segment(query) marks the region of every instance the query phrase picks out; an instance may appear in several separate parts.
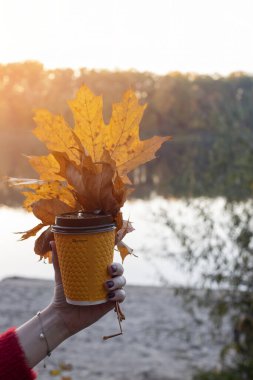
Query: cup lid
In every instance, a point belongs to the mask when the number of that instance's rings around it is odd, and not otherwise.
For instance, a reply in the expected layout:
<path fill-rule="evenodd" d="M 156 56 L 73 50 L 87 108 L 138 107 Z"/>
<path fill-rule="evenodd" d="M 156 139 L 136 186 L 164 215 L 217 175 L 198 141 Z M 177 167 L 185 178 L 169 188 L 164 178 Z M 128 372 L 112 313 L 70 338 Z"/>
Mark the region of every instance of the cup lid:
<path fill-rule="evenodd" d="M 110 225 L 114 223 L 114 219 L 112 215 L 108 214 L 97 214 L 80 211 L 80 212 L 65 213 L 60 215 L 56 216 L 55 221 L 55 225 L 61 227 L 84 227 L 101 226 Z"/>

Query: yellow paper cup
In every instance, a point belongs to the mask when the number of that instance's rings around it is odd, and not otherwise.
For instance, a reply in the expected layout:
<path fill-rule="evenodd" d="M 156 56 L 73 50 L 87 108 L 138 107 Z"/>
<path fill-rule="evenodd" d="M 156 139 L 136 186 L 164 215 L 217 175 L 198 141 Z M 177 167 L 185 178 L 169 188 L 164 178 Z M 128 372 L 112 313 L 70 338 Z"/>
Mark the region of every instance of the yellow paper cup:
<path fill-rule="evenodd" d="M 107 301 L 107 293 L 104 287 L 104 282 L 109 279 L 107 268 L 112 263 L 115 241 L 115 226 L 112 215 L 99 215 L 80 212 L 78 213 L 67 213 L 56 217 L 55 225 L 51 227 L 54 234 L 57 251 L 65 296 L 68 303 L 76 305 L 90 305 L 103 303 Z"/>

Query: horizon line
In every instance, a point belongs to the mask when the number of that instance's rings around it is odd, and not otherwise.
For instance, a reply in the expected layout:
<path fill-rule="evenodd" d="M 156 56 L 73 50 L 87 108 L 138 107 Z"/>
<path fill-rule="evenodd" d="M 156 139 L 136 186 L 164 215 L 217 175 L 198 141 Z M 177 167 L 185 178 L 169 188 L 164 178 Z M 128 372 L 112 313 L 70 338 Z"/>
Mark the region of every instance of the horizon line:
<path fill-rule="evenodd" d="M 132 67 L 126 68 L 128 69 L 116 67 L 113 69 L 109 68 L 97 67 L 92 67 L 80 66 L 76 67 L 66 66 L 48 66 L 44 63 L 38 60 L 34 59 L 26 59 L 20 61 L 0 62 L 0 66 L 5 66 L 18 64 L 35 63 L 40 64 L 44 70 L 48 71 L 52 70 L 66 70 L 70 69 L 77 74 L 79 70 L 84 70 L 96 72 L 121 73 L 130 72 L 144 74 L 148 74 L 159 77 L 168 76 L 174 74 L 179 74 L 187 76 L 207 76 L 216 79 L 230 77 L 236 74 L 239 76 L 253 76 L 253 70 L 252 72 L 241 69 L 231 71 L 225 74 L 216 71 L 212 72 L 203 72 L 179 70 L 176 69 L 172 70 L 168 70 L 167 72 L 161 73 L 149 70 L 142 70 Z"/>

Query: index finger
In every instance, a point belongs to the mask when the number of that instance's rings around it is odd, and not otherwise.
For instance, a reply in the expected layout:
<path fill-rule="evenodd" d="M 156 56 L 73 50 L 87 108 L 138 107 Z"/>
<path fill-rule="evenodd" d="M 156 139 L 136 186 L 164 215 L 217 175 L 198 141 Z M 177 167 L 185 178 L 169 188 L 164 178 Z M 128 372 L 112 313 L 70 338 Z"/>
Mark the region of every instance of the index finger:
<path fill-rule="evenodd" d="M 108 272 L 112 277 L 117 276 L 119 276 L 123 274 L 124 270 L 123 266 L 119 263 L 113 263 L 108 266 Z"/>

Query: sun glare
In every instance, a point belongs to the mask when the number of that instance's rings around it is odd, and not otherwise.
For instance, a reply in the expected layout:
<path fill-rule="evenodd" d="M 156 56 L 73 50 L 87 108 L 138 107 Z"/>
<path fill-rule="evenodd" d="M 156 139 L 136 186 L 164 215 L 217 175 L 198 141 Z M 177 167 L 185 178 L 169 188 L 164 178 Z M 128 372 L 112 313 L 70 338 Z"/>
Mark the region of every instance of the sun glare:
<path fill-rule="evenodd" d="M 35 2 L 31 0 L 10 0 L 1 4 L 0 23 L 0 63 L 30 60 L 40 60 L 47 68 L 64 67 L 79 68 L 77 67 L 116 69 L 133 69 L 163 73 L 176 70 L 185 72 L 216 73 L 225 74 L 236 70 L 252 71 L 253 63 L 253 52 L 250 48 L 253 25 L 250 18 L 253 10 L 253 4 L 251 0 L 209 1 L 194 0 L 190 2 L 183 0 L 143 0 L 123 2 L 116 0 L 71 1 L 67 0 L 39 0 Z"/>

